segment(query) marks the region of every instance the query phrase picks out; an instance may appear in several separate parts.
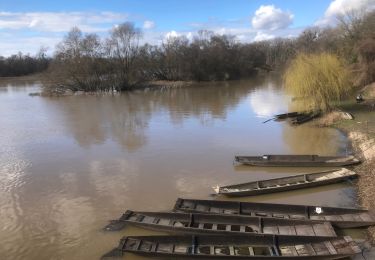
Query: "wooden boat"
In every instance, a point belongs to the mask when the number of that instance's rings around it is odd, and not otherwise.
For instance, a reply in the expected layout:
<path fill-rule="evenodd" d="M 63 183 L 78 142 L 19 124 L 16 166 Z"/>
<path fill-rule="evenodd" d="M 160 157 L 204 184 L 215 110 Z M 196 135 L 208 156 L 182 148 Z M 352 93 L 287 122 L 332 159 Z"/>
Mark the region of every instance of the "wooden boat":
<path fill-rule="evenodd" d="M 250 236 L 237 236 L 229 235 L 225 236 L 197 235 L 185 236 L 133 236 L 123 237 L 117 247 L 103 256 L 102 259 L 122 257 L 126 251 L 127 252 L 153 257 L 160 257 L 164 259 L 177 259 L 184 258 L 193 259 L 197 258 L 202 259 L 242 259 L 265 260 L 277 259 L 290 260 L 307 260 L 320 259 L 318 260 L 340 259 L 352 256 L 361 252 L 360 248 L 349 236 L 334 238 L 310 237 L 295 237 L 287 236 L 283 237 L 275 236 L 264 236 L 260 235 Z"/>
<path fill-rule="evenodd" d="M 265 194 L 277 192 L 293 190 L 305 188 L 313 187 L 335 183 L 347 180 L 357 176 L 356 172 L 343 168 L 340 170 L 335 170 L 313 173 L 299 175 L 289 176 L 285 177 L 251 182 L 233 185 L 224 186 L 220 187 L 214 187 L 214 189 L 217 194 L 221 194 L 229 196 L 247 196 Z"/>
<path fill-rule="evenodd" d="M 245 235 L 243 234 L 285 235 L 308 236 L 324 236 L 333 237 L 337 235 L 329 222 L 318 221 L 313 223 L 305 220 L 293 220 L 233 215 L 220 215 L 193 213 L 159 212 L 136 212 L 128 210 L 117 220 L 111 222 L 104 230 L 115 231 L 120 230 L 127 225 L 131 225 L 154 230 L 170 232 L 197 233 L 223 235 L 230 234 Z"/>
<path fill-rule="evenodd" d="M 343 228 L 354 228 L 375 225 L 375 216 L 374 212 L 369 212 L 368 210 L 351 208 L 344 208 L 317 206 L 296 205 L 282 204 L 246 202 L 232 201 L 206 200 L 184 199 L 178 198 L 174 207 L 174 211 L 194 213 L 219 214 L 254 216 L 284 219 L 293 219 L 318 221 L 329 221 L 334 227 Z"/>
<path fill-rule="evenodd" d="M 321 112 L 319 111 L 312 111 L 312 112 L 305 114 L 299 115 L 293 118 L 292 117 L 291 123 L 297 125 L 302 124 L 320 116 Z"/>
<path fill-rule="evenodd" d="M 353 156 L 330 156 L 308 155 L 264 155 L 262 156 L 235 156 L 235 162 L 255 166 L 272 166 L 303 167 L 340 167 L 352 165 L 360 163 L 360 161 Z"/>
<path fill-rule="evenodd" d="M 291 118 L 303 115 L 303 113 L 297 112 L 290 112 L 288 113 L 278 114 L 273 117 L 277 120 L 281 120 L 289 118 Z"/>

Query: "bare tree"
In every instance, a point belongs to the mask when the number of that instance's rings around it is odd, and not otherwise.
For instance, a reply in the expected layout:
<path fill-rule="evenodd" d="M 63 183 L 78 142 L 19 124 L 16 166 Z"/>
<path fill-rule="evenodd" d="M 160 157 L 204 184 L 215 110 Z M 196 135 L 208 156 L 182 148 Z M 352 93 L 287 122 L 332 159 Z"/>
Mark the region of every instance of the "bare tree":
<path fill-rule="evenodd" d="M 114 74 L 116 87 L 114 87 L 118 90 L 126 89 L 136 82 L 135 71 L 133 67 L 132 67 L 136 59 L 139 52 L 139 41 L 142 34 L 140 30 L 134 27 L 134 24 L 127 22 L 115 27 L 111 32 L 110 37 L 107 41 L 106 46 L 107 50 L 107 54 L 113 64 Z"/>

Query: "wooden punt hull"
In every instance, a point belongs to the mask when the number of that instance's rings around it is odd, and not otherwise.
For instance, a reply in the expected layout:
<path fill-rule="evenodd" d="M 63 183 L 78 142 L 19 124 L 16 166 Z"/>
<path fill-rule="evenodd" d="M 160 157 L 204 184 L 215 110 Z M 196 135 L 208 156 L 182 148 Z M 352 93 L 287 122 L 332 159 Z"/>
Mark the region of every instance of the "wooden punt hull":
<path fill-rule="evenodd" d="M 307 155 L 264 155 L 262 156 L 235 156 L 235 162 L 239 163 L 253 166 L 282 167 L 340 167 L 358 164 L 361 162 L 353 156 L 329 156 Z"/>
<path fill-rule="evenodd" d="M 306 114 L 299 115 L 293 118 L 292 117 L 291 123 L 295 125 L 297 125 L 302 124 L 320 116 L 320 111 L 315 111 L 317 112 L 313 112 Z"/>
<path fill-rule="evenodd" d="M 347 169 L 342 168 L 341 170 L 336 170 L 305 174 L 272 179 L 258 181 L 226 186 L 219 187 L 215 187 L 214 190 L 219 194 L 236 197 L 245 196 L 249 196 L 265 194 L 277 192 L 287 191 L 306 188 L 314 187 L 336 183 L 344 181 L 350 179 L 354 178 L 358 175 L 356 173 Z"/>
<path fill-rule="evenodd" d="M 303 113 L 297 112 L 288 112 L 290 113 L 278 114 L 273 117 L 277 120 L 281 120 L 289 118 L 292 118 L 303 115 Z"/>
<path fill-rule="evenodd" d="M 265 217 L 283 219 L 293 219 L 318 221 L 329 221 L 334 226 L 340 228 L 354 228 L 375 225 L 375 214 L 364 209 L 344 208 L 317 206 L 295 205 L 285 204 L 263 203 L 231 201 L 208 200 L 182 199 L 180 198 L 175 202 L 174 211 L 181 212 L 215 214 L 239 215 Z"/>
<path fill-rule="evenodd" d="M 293 236 L 316 236 L 335 237 L 336 233 L 330 223 L 320 221 L 314 222 L 303 220 L 289 220 L 270 218 L 242 216 L 236 215 L 220 215 L 193 213 L 157 212 L 136 212 L 127 210 L 118 220 L 112 221 L 104 230 L 115 231 L 124 228 L 127 224 L 149 229 L 161 231 L 171 232 L 194 233 L 220 235 L 229 235 L 227 234 L 244 235 L 263 234 L 266 236 L 278 235 L 282 236 L 286 235 Z"/>
<path fill-rule="evenodd" d="M 117 247 L 103 256 L 102 259 L 122 257 L 126 251 L 127 252 L 153 257 L 161 257 L 164 259 L 178 259 L 182 258 L 195 259 L 240 259 L 267 260 L 274 259 L 293 260 L 340 259 L 352 256 L 361 252 L 357 244 L 349 237 L 330 238 L 330 239 L 318 237 L 282 237 L 276 236 L 270 237 L 260 236 L 220 236 L 202 235 L 184 236 L 133 236 L 123 237 Z"/>

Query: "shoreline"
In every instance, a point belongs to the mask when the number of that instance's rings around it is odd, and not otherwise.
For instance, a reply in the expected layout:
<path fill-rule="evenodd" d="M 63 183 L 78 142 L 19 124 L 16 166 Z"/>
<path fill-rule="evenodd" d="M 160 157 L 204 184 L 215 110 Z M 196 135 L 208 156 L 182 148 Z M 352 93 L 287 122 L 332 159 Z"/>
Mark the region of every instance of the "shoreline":
<path fill-rule="evenodd" d="M 362 104 L 356 104 L 354 101 L 349 104 L 345 104 L 337 111 L 332 111 L 316 121 L 315 126 L 318 127 L 331 127 L 343 132 L 349 140 L 355 156 L 361 159 L 362 163 L 354 167 L 355 170 L 359 176 L 356 181 L 353 181 L 357 196 L 357 202 L 359 206 L 366 208 L 375 212 L 375 128 L 375 110 L 373 106 L 367 102 L 363 102 Z M 365 98 L 372 103 L 375 98 L 375 83 L 371 83 L 362 89 L 366 89 Z M 375 246 L 375 226 L 367 228 L 366 240 L 371 246 Z M 342 111 L 347 111 L 354 114 L 354 118 L 349 120 L 343 116 L 346 113 Z"/>

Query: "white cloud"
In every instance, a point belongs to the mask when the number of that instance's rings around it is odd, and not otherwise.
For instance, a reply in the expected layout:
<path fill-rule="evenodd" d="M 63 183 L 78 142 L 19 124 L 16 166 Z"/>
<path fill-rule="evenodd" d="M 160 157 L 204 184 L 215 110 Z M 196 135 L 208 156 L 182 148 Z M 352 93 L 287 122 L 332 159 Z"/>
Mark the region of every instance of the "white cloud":
<path fill-rule="evenodd" d="M 180 35 L 180 34 L 173 30 L 171 31 L 166 33 L 165 36 L 166 39 L 179 37 Z"/>
<path fill-rule="evenodd" d="M 61 41 L 62 37 L 60 36 L 40 36 L 28 37 L 26 36 L 22 37 L 7 36 L 3 37 L 1 33 L 0 35 L 1 39 L 0 44 L 0 56 L 9 56 L 18 53 L 19 51 L 25 54 L 29 53 L 33 55 L 38 52 L 41 46 L 48 47 L 48 54 L 52 54 L 53 48 L 57 43 Z"/>
<path fill-rule="evenodd" d="M 269 40 L 275 38 L 275 36 L 273 35 L 261 32 L 257 32 L 256 36 L 254 37 L 254 41 L 260 41 Z"/>
<path fill-rule="evenodd" d="M 284 11 L 278 8 L 273 5 L 261 5 L 256 11 L 254 16 L 252 19 L 252 24 L 253 28 L 261 30 L 276 30 L 286 28 L 293 22 L 293 14 L 288 11 Z"/>
<path fill-rule="evenodd" d="M 154 21 L 146 20 L 145 22 L 144 20 L 143 27 L 145 29 L 151 29 L 155 28 L 155 23 Z"/>
<path fill-rule="evenodd" d="M 0 12 L 0 29 L 16 30 L 29 29 L 46 32 L 64 32 L 70 30 L 73 26 L 77 26 L 85 32 L 96 32 L 105 31 L 112 27 L 112 24 L 118 22 L 123 22 L 127 19 L 127 15 L 122 13 L 106 12 L 89 13 L 85 12 L 24 12 L 26 13 L 18 12 Z"/>
<path fill-rule="evenodd" d="M 375 10 L 375 0 L 333 0 L 325 12 L 324 16 L 316 22 L 316 25 L 320 25 L 323 26 L 331 24 L 335 24 L 337 16 L 342 15 L 344 15 L 353 12 L 366 12 L 370 11 Z"/>
<path fill-rule="evenodd" d="M 272 83 L 268 83 L 268 87 L 263 89 L 257 89 L 250 95 L 249 100 L 251 108 L 258 117 L 267 117 L 287 111 L 288 98 L 281 94 L 280 90 L 275 89 Z"/>

